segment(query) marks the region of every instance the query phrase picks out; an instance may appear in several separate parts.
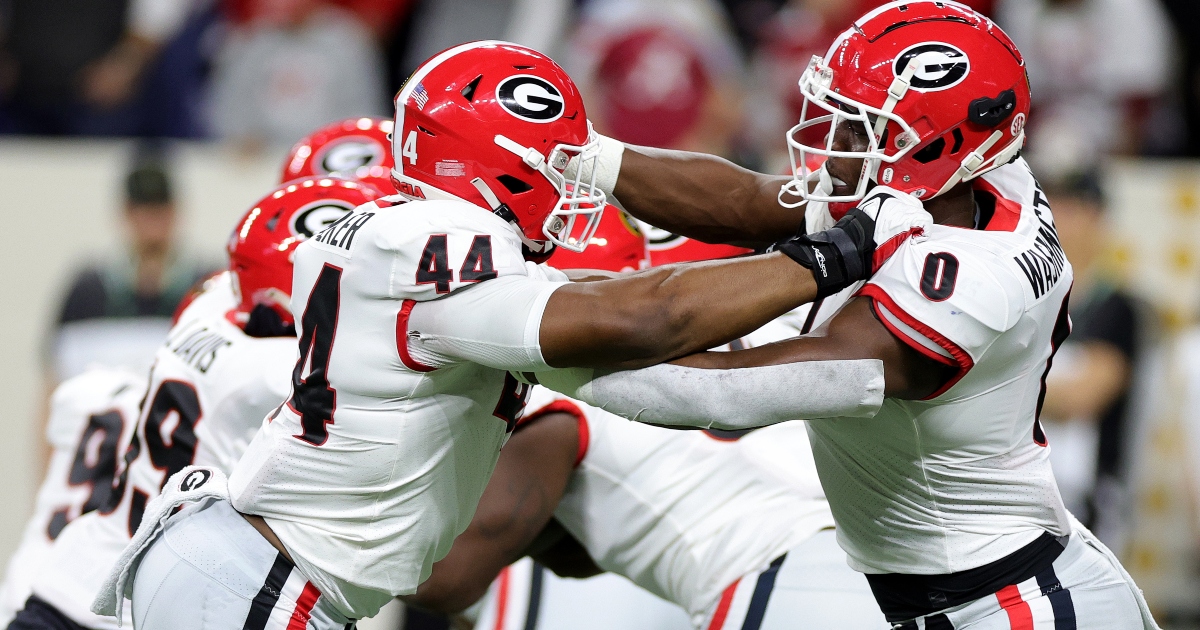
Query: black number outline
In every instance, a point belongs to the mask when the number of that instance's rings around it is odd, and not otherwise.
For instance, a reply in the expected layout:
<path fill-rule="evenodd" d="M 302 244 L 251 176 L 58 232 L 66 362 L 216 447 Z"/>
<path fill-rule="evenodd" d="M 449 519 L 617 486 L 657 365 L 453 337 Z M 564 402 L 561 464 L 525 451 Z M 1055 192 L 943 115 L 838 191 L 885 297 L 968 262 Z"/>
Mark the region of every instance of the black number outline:
<path fill-rule="evenodd" d="M 426 245 L 422 252 L 415 276 L 416 285 L 434 284 L 437 294 L 445 294 L 451 291 L 450 284 L 454 282 L 454 272 L 449 266 L 448 243 L 448 234 L 434 234 L 429 237 Z"/>
<path fill-rule="evenodd" d="M 932 302 L 939 302 L 944 301 L 953 295 L 960 265 L 958 260 L 954 255 L 947 252 L 939 252 L 927 255 L 924 265 L 920 285 L 920 289 L 923 295 Z"/>
<path fill-rule="evenodd" d="M 1035 444 L 1044 447 L 1048 445 L 1048 440 L 1041 424 L 1040 419 L 1047 391 L 1047 378 L 1052 366 L 1053 359 L 1059 349 L 1071 332 L 1071 324 L 1068 311 L 1070 292 L 1069 290 L 1063 301 L 1056 319 L 1056 323 L 1051 335 L 1051 352 L 1046 362 L 1046 367 L 1041 378 L 1040 387 L 1033 429 L 1033 437 Z"/>
<path fill-rule="evenodd" d="M 469 250 L 459 272 L 460 282 L 478 282 L 495 278 L 499 275 L 494 268 L 490 235 L 475 235 Z"/>
<path fill-rule="evenodd" d="M 92 511 L 100 509 L 111 503 L 118 466 L 121 455 L 119 451 L 126 421 L 121 409 L 112 408 L 102 412 L 90 415 L 77 442 L 75 452 L 67 478 L 67 487 L 89 486 L 89 495 L 79 507 L 77 517 Z M 54 511 L 45 532 L 52 542 L 72 520 L 73 506 L 67 506 Z M 104 434 L 96 450 L 95 465 L 87 466 L 88 445 L 99 432 Z"/>
<path fill-rule="evenodd" d="M 329 384 L 329 363 L 336 337 L 340 308 L 340 285 L 343 269 L 326 262 L 312 288 L 300 319 L 301 333 L 298 341 L 300 357 L 292 373 L 292 395 L 288 401 L 289 408 L 299 416 L 303 432 L 293 436 L 314 446 L 323 446 L 329 437 L 328 425 L 333 423 L 337 405 L 337 393 Z M 305 365 L 310 365 L 311 369 L 307 376 L 302 376 Z"/>
<path fill-rule="evenodd" d="M 510 373 L 506 373 L 500 397 L 493 412 L 494 416 L 506 422 L 506 432 L 510 433 L 514 430 L 526 407 L 531 390 L 531 386 L 520 382 Z"/>

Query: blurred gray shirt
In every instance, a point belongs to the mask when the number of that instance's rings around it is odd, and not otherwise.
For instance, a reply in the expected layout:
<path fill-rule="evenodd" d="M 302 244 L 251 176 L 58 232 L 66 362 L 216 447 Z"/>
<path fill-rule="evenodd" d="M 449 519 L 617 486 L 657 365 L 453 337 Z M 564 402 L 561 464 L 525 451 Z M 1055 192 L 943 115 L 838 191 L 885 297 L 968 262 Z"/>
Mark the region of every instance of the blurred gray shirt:
<path fill-rule="evenodd" d="M 232 32 L 218 55 L 214 74 L 211 128 L 222 138 L 260 139 L 274 145 L 290 145 L 319 127 L 344 117 L 387 114 L 382 55 L 367 28 L 351 14 L 334 7 L 327 7 L 312 16 L 303 27 L 292 29 L 256 27 L 252 24 Z"/>

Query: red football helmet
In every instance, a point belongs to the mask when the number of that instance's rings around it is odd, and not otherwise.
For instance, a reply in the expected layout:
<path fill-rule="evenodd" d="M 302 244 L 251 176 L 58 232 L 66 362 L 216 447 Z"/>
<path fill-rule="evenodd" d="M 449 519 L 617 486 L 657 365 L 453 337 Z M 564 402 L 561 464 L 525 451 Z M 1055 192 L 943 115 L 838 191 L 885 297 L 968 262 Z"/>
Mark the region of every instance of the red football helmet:
<path fill-rule="evenodd" d="M 292 148 L 283 168 L 280 183 L 303 177 L 331 175 L 363 182 L 387 194 L 393 194 L 391 171 L 394 163 L 390 149 L 393 120 L 376 117 L 355 117 L 333 123 L 322 128 L 296 143 Z"/>
<path fill-rule="evenodd" d="M 586 251 L 579 253 L 564 249 L 557 250 L 548 260 L 546 264 L 559 269 L 594 269 L 621 272 L 635 271 L 647 268 L 650 263 L 647 236 L 638 228 L 636 220 L 615 208 L 610 208 L 603 216 L 597 229 L 591 239 Z"/>
<path fill-rule="evenodd" d="M 600 150 L 575 84 L 554 61 L 531 49 L 505 42 L 483 41 L 460 45 L 433 56 L 415 71 L 395 98 L 396 118 L 392 144 L 395 167 L 392 172 L 398 192 L 410 199 L 458 199 L 487 209 L 516 225 L 532 256 L 548 254 L 554 245 L 579 253 L 586 247 L 599 224 L 605 203 L 605 194 L 593 186 L 595 181 L 567 180 L 563 174 L 569 159 L 595 160 Z M 596 172 L 584 165 L 577 172 Z"/>
<path fill-rule="evenodd" d="M 235 294 L 240 304 L 229 316 L 236 324 L 244 326 L 256 306 L 264 305 L 275 310 L 286 326 L 294 323 L 289 306 L 292 278 L 293 252 L 300 243 L 344 216 L 358 206 L 382 196 L 378 191 L 362 183 L 331 177 L 308 177 L 289 182 L 275 190 L 253 205 L 237 224 L 227 244 Z"/>
<path fill-rule="evenodd" d="M 824 59 L 815 56 L 798 83 L 804 100 L 800 122 L 786 134 L 794 178 L 780 193 L 780 202 L 790 207 L 783 194 L 833 203 L 834 217 L 864 197 L 872 181 L 926 199 L 937 197 L 957 185 L 1014 160 L 1022 147 L 1030 105 L 1030 93 L 1023 58 L 1009 37 L 990 20 L 966 6 L 950 1 L 905 0 L 890 3 L 866 14 L 836 40 Z M 834 181 L 827 168 L 812 169 L 810 156 L 864 160 L 858 182 Z M 835 130 L 848 128 L 868 144 L 866 151 L 835 150 Z M 810 192 L 808 183 L 816 181 L 816 189 Z"/>

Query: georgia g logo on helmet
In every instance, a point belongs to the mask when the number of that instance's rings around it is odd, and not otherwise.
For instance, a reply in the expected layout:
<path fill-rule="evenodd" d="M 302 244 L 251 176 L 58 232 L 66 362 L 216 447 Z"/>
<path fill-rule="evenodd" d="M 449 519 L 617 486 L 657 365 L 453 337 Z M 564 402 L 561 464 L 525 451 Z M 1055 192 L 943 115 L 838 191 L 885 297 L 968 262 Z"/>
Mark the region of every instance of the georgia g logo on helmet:
<path fill-rule="evenodd" d="M 542 78 L 530 75 L 515 75 L 505 79 L 498 84 L 496 94 L 498 103 L 509 113 L 523 120 L 539 123 L 547 123 L 558 119 L 564 112 L 564 98 L 556 87 Z"/>
<path fill-rule="evenodd" d="M 370 138 L 359 137 L 346 139 L 327 146 L 317 160 L 317 170 L 323 174 L 344 173 L 353 173 L 359 168 L 380 165 L 384 160 L 384 148 Z"/>
<path fill-rule="evenodd" d="M 896 76 L 900 76 L 911 60 L 915 60 L 917 66 L 911 81 L 911 88 L 920 91 L 937 91 L 947 89 L 956 85 L 966 77 L 970 69 L 970 60 L 963 51 L 949 44 L 938 42 L 925 42 L 907 48 L 896 58 L 893 69 Z"/>
<path fill-rule="evenodd" d="M 292 233 L 308 239 L 354 210 L 350 204 L 334 200 L 320 200 L 301 209 L 293 215 L 291 227 Z"/>

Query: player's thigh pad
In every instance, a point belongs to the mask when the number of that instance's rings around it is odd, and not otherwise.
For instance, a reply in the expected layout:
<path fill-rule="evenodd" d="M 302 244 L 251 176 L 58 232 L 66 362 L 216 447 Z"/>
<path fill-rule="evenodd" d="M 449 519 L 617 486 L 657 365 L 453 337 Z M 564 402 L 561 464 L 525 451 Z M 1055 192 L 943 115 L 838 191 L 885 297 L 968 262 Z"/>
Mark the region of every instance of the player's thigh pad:
<path fill-rule="evenodd" d="M 712 614 L 704 627 L 714 630 L 788 630 L 799 628 L 810 630 L 888 630 L 890 626 L 878 608 L 865 577 L 848 567 L 845 554 L 837 544 L 835 530 L 824 530 L 790 550 L 772 577 L 770 570 L 744 577 L 729 592 L 729 605 L 722 620 Z"/>
<path fill-rule="evenodd" d="M 313 585 L 225 501 L 217 501 L 206 508 L 171 522 L 142 558 L 133 581 L 132 611 L 135 630 L 284 630 L 301 626 L 310 630 L 343 630 L 348 622 L 329 608 Z"/>

